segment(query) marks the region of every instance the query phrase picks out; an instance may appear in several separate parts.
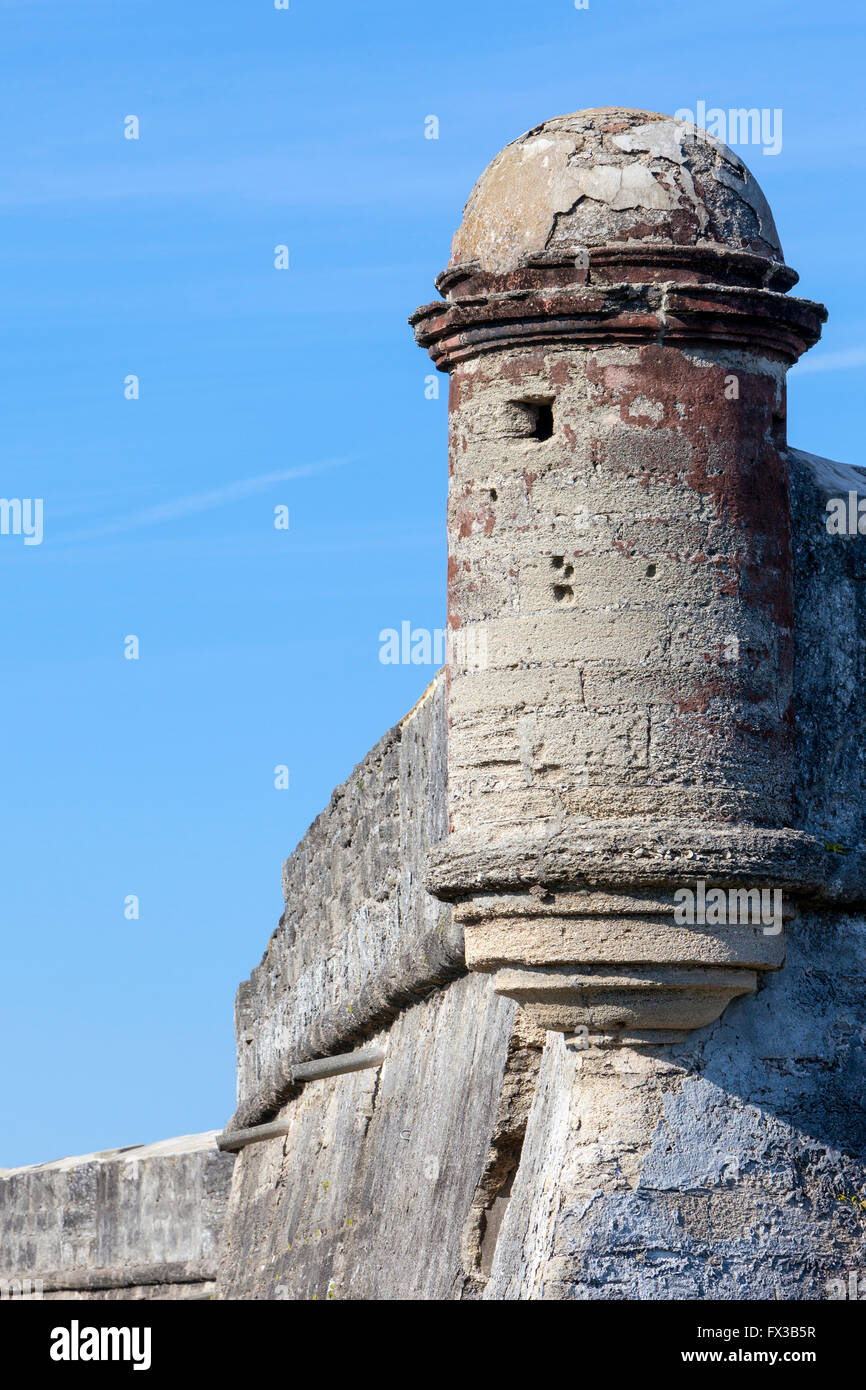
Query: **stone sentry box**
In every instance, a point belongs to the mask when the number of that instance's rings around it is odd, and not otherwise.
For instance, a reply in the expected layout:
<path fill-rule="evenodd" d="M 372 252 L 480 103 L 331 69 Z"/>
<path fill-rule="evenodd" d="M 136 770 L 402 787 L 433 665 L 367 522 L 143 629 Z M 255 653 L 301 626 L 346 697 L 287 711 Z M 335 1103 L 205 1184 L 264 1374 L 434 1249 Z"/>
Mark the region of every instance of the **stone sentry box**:
<path fill-rule="evenodd" d="M 457 642 L 448 665 L 448 835 L 429 856 L 429 891 L 457 905 L 469 968 L 490 973 L 494 990 L 523 1004 L 539 1025 L 603 1045 L 664 1043 L 715 1020 L 732 998 L 754 991 L 759 972 L 780 969 L 786 952 L 783 925 L 803 898 L 843 904 L 862 899 L 863 855 L 838 856 L 802 825 L 795 802 L 794 605 L 790 468 L 786 444 L 786 371 L 820 336 L 824 307 L 788 294 L 798 277 L 785 264 L 771 212 L 755 180 L 735 154 L 699 129 L 650 113 L 607 108 L 550 120 L 503 149 L 475 185 L 438 287 L 444 298 L 412 315 L 417 339 L 449 378 L 448 625 Z M 735 922 L 675 921 L 676 889 L 720 888 L 742 914 Z M 772 921 L 746 909 L 745 890 L 771 890 L 781 907 Z M 466 649 L 484 653 L 484 661 L 460 659 Z"/>

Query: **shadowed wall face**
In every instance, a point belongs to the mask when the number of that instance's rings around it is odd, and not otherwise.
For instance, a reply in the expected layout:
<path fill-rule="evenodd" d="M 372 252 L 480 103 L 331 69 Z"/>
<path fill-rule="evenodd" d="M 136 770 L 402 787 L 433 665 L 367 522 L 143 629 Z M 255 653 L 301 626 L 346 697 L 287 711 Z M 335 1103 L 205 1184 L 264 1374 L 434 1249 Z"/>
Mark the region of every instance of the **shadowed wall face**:
<path fill-rule="evenodd" d="M 491 1299 L 581 1299 L 833 1300 L 850 1296 L 851 1274 L 866 1293 L 866 1263 L 863 1256 L 866 1125 L 866 1009 L 863 990 L 866 926 L 862 917 L 805 912 L 789 935 L 789 960 L 784 970 L 766 977 L 758 995 L 734 1002 L 712 1027 L 693 1033 L 679 1048 L 573 1051 L 557 1033 L 548 1037 L 521 1158 L 484 1297 Z"/>

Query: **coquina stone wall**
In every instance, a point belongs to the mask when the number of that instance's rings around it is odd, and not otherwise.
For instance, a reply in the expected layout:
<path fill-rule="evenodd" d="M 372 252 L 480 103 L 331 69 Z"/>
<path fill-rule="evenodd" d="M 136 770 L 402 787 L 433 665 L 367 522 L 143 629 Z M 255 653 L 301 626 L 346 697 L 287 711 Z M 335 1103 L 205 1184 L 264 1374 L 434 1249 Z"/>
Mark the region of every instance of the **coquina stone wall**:
<path fill-rule="evenodd" d="M 445 681 L 441 672 L 415 708 L 357 767 L 283 868 L 286 910 L 262 962 L 238 995 L 239 1101 L 234 1124 L 286 1121 L 288 1136 L 247 1147 L 237 1157 L 219 1281 L 219 1297 L 278 1298 L 451 1298 L 480 1293 L 492 1247 L 492 1208 L 514 1169 L 543 1038 L 510 1002 L 491 995 L 480 978 L 466 976 L 461 937 L 450 909 L 424 889 L 427 853 L 447 831 Z M 290 1063 L 380 1042 L 388 1051 L 382 1067 L 291 1086 Z"/>
<path fill-rule="evenodd" d="M 866 1189 L 866 1002 L 863 985 L 866 927 L 863 918 L 816 912 L 802 916 L 789 933 L 787 964 L 768 977 L 756 997 L 733 1002 L 719 1021 L 676 1048 L 570 1051 L 560 1034 L 549 1033 L 520 1163 L 484 1297 L 496 1299 L 820 1299 L 846 1297 L 851 1273 L 866 1275 L 866 1211 L 856 1204 Z"/>
<path fill-rule="evenodd" d="M 413 710 L 372 749 L 338 789 L 283 868 L 284 913 L 259 966 L 239 989 L 236 1006 L 239 1067 L 237 1125 L 257 1124 L 273 1115 L 290 1090 L 289 1065 L 349 1049 L 396 1015 L 399 1009 L 462 970 L 462 936 L 449 909 L 424 890 L 425 857 L 429 847 L 447 832 L 444 680 L 440 677 L 430 686 Z"/>
<path fill-rule="evenodd" d="M 215 1131 L 0 1172 L 0 1292 L 5 1297 L 39 1296 L 48 1299 L 201 1299 L 213 1297 L 222 1229 L 232 1173 L 233 1158 L 215 1149 Z"/>

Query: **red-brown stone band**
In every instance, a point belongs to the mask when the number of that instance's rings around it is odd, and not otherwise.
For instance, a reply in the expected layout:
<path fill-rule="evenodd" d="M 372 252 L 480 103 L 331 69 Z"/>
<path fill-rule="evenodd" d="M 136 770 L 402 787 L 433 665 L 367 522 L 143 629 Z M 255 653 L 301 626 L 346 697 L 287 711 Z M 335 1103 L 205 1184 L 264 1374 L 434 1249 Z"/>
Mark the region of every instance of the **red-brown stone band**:
<path fill-rule="evenodd" d="M 523 347 L 585 344 L 593 347 L 607 343 L 735 346 L 772 355 L 791 365 L 818 340 L 827 315 L 825 306 L 773 290 L 705 283 L 658 282 L 591 285 L 574 283 L 481 292 L 481 281 L 488 277 L 477 275 L 470 281 L 472 292 L 450 300 L 420 307 L 411 318 L 418 344 L 426 348 L 438 369 L 449 372 L 456 364 L 486 352 Z"/>

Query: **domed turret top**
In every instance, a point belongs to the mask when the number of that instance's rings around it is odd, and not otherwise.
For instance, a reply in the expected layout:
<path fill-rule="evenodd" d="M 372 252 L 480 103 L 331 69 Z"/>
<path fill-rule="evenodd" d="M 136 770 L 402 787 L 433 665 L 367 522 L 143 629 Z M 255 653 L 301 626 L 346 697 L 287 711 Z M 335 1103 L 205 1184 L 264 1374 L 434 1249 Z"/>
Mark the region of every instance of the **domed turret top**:
<path fill-rule="evenodd" d="M 670 116 L 619 108 L 581 111 L 546 121 L 503 148 L 481 176 L 471 194 L 454 240 L 450 266 L 478 263 L 482 270 L 498 273 L 514 270 L 542 254 L 569 256 L 581 250 L 605 246 L 716 247 L 760 255 L 777 262 L 784 260 L 772 214 L 758 183 L 736 154 L 708 132 Z"/>

